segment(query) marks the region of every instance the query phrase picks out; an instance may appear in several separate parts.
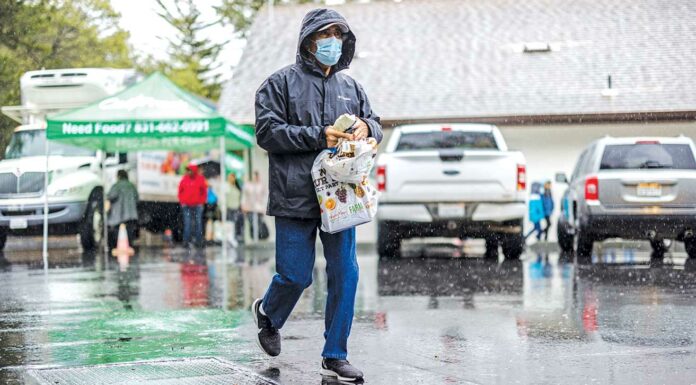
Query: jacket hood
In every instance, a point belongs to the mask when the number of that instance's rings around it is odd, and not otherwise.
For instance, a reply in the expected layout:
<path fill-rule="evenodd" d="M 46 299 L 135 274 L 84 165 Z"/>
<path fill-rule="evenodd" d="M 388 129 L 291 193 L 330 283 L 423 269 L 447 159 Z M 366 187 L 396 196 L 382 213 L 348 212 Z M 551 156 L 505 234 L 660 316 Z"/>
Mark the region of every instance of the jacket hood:
<path fill-rule="evenodd" d="M 310 35 L 326 25 L 333 23 L 340 23 L 344 24 L 350 28 L 345 18 L 336 11 L 330 9 L 320 8 L 308 12 L 303 19 L 297 49 L 296 62 L 309 70 L 314 70 L 323 75 L 323 72 L 313 57 L 313 55 L 303 48 L 303 43 Z M 356 38 L 351 29 L 349 32 L 345 33 L 342 46 L 342 54 L 337 64 L 333 66 L 331 72 L 332 74 L 350 67 L 355 51 Z"/>
<path fill-rule="evenodd" d="M 531 188 L 531 193 L 534 194 L 539 194 L 541 193 L 543 189 L 543 185 L 541 183 L 537 182 L 533 182 Z"/>
<path fill-rule="evenodd" d="M 195 164 L 188 164 L 186 168 L 191 171 L 192 171 L 194 175 L 197 174 L 198 174 L 198 166 Z"/>

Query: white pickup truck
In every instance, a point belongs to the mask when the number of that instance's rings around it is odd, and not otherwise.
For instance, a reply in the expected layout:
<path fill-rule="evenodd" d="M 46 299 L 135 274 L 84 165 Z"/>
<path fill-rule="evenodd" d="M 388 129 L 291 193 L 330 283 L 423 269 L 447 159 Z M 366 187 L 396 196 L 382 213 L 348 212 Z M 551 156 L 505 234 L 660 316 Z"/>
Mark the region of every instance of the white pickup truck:
<path fill-rule="evenodd" d="M 523 224 L 526 213 L 526 163 L 522 153 L 509 150 L 500 132 L 495 126 L 478 124 L 424 124 L 398 126 L 394 130 L 385 150 L 377 160 L 376 174 L 378 189 L 382 192 L 378 216 L 378 252 L 381 257 L 400 257 L 401 241 L 408 238 L 435 237 L 482 238 L 486 240 L 486 257 L 497 258 L 499 244 L 507 259 L 518 259 L 524 250 Z"/>

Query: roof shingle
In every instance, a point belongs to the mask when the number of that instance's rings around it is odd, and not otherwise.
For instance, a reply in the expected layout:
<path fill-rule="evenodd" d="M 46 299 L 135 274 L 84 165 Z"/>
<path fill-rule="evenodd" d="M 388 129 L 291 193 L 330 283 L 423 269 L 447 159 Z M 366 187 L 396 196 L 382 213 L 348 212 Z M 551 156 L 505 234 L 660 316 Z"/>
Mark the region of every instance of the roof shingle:
<path fill-rule="evenodd" d="M 559 115 L 696 110 L 696 2 L 689 0 L 523 0 L 407 0 L 400 2 L 380 1 L 368 3 L 351 3 L 334 7 L 346 17 L 357 37 L 356 56 L 348 72 L 364 86 L 375 111 L 385 120 L 517 116 Z M 220 112 L 239 123 L 254 123 L 254 92 L 268 75 L 294 61 L 301 19 L 314 5 L 275 6 L 273 23 L 262 10 L 252 27 L 244 54 L 231 79 L 225 86 L 220 101 Z M 531 42 L 550 43 L 552 52 L 523 53 L 524 44 Z M 602 96 L 609 74 L 618 96 Z"/>

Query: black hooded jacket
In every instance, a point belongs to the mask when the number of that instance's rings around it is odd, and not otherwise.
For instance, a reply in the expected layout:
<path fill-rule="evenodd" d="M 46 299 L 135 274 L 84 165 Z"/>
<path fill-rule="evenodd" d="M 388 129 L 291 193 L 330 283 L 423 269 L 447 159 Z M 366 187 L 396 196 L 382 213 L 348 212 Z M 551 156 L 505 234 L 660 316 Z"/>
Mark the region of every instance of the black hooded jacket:
<path fill-rule="evenodd" d="M 297 218 L 320 218 L 320 211 L 311 175 L 311 169 L 316 156 L 327 147 L 324 129 L 345 113 L 353 114 L 361 118 L 369 127 L 369 135 L 381 142 L 382 130 L 379 117 L 374 114 L 362 86 L 348 75 L 339 72 L 349 67 L 355 51 L 356 36 L 351 32 L 344 34 L 341 59 L 332 68 L 330 74 L 326 76 L 314 59 L 313 55 L 304 48 L 304 40 L 325 25 L 338 22 L 348 25 L 345 19 L 338 12 L 327 9 L 314 9 L 303 18 L 295 63 L 272 74 L 257 90 L 255 103 L 257 144 L 269 153 L 269 192 L 268 215 Z"/>

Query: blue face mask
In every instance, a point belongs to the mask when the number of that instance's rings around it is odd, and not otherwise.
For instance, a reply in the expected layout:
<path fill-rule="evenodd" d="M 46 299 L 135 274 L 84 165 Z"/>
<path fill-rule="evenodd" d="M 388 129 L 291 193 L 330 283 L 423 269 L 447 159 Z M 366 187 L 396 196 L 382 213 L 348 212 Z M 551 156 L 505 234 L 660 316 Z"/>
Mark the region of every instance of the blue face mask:
<path fill-rule="evenodd" d="M 342 40 L 332 37 L 321 39 L 316 41 L 317 50 L 316 51 L 315 56 L 319 62 L 327 66 L 332 66 L 336 64 L 339 60 L 341 56 L 342 52 Z"/>

